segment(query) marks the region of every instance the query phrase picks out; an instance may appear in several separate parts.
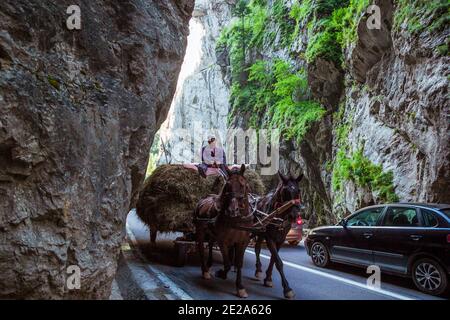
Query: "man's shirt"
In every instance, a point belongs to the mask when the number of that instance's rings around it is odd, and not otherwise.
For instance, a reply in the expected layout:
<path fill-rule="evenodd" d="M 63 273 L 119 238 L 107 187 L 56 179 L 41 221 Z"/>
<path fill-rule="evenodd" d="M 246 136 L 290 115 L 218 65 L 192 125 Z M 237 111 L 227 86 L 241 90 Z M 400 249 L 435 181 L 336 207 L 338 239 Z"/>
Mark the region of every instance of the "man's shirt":
<path fill-rule="evenodd" d="M 202 149 L 202 161 L 207 164 L 214 164 L 214 162 L 217 164 L 225 164 L 226 162 L 225 152 L 224 152 L 223 148 L 219 147 L 211 147 L 208 145 Z"/>

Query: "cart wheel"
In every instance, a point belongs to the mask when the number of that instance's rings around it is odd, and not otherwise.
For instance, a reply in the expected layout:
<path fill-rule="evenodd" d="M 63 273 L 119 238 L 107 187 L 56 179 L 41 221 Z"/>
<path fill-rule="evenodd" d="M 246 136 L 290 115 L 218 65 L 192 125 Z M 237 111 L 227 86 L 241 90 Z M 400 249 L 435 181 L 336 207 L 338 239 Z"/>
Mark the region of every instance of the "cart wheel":
<path fill-rule="evenodd" d="M 186 246 L 182 244 L 178 243 L 175 243 L 176 259 L 175 263 L 177 267 L 182 267 L 185 265 L 187 258 L 187 253 Z"/>

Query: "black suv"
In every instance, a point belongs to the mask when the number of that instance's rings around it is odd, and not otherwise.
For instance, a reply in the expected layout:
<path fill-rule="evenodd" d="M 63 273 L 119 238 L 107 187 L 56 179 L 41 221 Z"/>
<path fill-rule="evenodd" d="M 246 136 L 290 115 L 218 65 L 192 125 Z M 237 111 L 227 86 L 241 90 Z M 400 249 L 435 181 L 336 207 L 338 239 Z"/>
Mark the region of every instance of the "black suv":
<path fill-rule="evenodd" d="M 305 241 L 305 246 L 315 265 L 321 267 L 326 267 L 331 261 L 358 266 L 378 265 L 382 272 L 411 277 L 418 289 L 429 294 L 438 295 L 446 291 L 450 269 L 450 205 L 442 204 L 398 203 L 394 204 L 378 205 L 364 208 L 347 217 L 335 226 L 319 227 L 311 230 Z"/>

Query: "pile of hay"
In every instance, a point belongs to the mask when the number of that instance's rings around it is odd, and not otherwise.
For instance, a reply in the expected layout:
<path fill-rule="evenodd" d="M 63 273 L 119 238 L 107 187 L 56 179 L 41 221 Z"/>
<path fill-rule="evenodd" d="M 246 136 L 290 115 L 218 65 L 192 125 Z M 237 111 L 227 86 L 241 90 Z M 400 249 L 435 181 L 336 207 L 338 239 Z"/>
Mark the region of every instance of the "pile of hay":
<path fill-rule="evenodd" d="M 219 193 L 223 185 L 223 178 L 220 176 L 208 176 L 207 179 L 200 177 L 198 173 L 181 165 L 161 165 L 147 178 L 140 193 L 136 208 L 137 214 L 144 223 L 148 226 L 162 232 L 170 232 L 174 231 L 189 232 L 194 230 L 193 219 L 193 211 L 199 200 L 206 195 Z M 247 169 L 244 175 L 247 179 L 249 183 L 253 193 L 262 195 L 264 192 L 264 186 L 260 177 L 255 171 Z"/>

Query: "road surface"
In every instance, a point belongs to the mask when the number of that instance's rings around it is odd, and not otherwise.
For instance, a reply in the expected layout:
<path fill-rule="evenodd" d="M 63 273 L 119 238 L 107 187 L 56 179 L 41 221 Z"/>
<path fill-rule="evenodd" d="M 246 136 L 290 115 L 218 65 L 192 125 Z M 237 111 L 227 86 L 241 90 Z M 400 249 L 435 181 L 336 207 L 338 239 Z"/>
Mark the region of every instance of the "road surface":
<path fill-rule="evenodd" d="M 295 299 L 304 300 L 318 300 L 322 299 L 345 300 L 417 300 L 448 299 L 448 296 L 442 297 L 434 297 L 415 290 L 412 280 L 381 274 L 381 290 L 372 289 L 366 286 L 367 276 L 365 270 L 348 266 L 336 265 L 326 269 L 317 268 L 313 265 L 302 244 L 294 247 L 286 246 L 280 250 L 284 265 L 285 273 L 291 287 L 296 293 Z M 202 279 L 197 254 L 191 254 L 185 267 L 173 267 L 175 253 L 173 247 L 173 239 L 180 235 L 174 234 L 159 234 L 156 245 L 150 247 L 148 230 L 132 210 L 127 219 L 127 230 L 132 233 L 146 263 L 166 276 L 173 283 L 189 296 L 194 299 L 240 299 L 235 296 L 235 272 L 230 272 L 227 280 L 215 278 L 208 280 Z M 254 277 L 254 270 L 255 258 L 253 248 L 248 247 L 245 257 L 243 273 L 243 281 L 249 295 L 249 299 L 283 299 L 283 292 L 278 272 L 274 269 L 273 276 L 274 288 L 265 288 L 261 281 L 257 281 Z M 215 263 L 212 268 L 212 273 L 221 268 L 220 261 L 220 253 L 214 252 Z M 263 249 L 262 254 L 263 271 L 267 267 L 270 254 L 267 250 Z"/>

